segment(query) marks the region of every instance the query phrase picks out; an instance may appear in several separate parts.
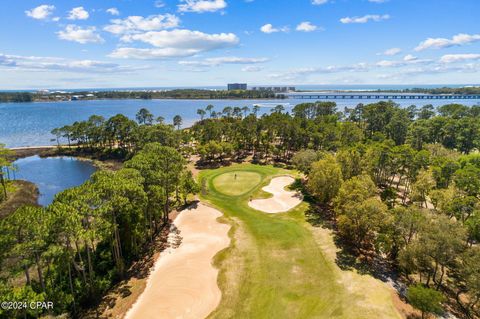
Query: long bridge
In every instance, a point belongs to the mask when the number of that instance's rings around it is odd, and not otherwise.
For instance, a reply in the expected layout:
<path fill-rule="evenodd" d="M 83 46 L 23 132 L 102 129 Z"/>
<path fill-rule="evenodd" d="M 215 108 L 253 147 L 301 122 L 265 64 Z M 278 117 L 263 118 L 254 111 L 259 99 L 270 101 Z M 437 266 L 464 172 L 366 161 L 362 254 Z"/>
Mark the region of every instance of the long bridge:
<path fill-rule="evenodd" d="M 472 95 L 450 94 L 411 94 L 389 93 L 330 93 L 308 92 L 303 93 L 292 93 L 286 94 L 289 98 L 300 99 L 314 99 L 318 100 L 331 99 L 364 99 L 387 100 L 416 100 L 420 99 L 435 100 L 453 100 L 480 99 L 480 95 Z"/>

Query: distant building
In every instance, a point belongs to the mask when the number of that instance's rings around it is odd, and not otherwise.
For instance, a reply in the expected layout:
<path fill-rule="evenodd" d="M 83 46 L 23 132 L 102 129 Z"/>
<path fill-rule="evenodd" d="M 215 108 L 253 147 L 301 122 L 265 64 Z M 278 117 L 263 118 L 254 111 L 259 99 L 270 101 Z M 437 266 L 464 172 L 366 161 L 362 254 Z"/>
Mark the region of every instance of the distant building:
<path fill-rule="evenodd" d="M 245 83 L 230 83 L 232 84 L 228 84 L 228 86 L 227 86 L 229 91 L 234 90 L 247 90 L 247 84 Z"/>
<path fill-rule="evenodd" d="M 278 93 L 295 92 L 297 88 L 293 87 L 253 87 L 252 90 L 257 91 L 265 91 Z"/>

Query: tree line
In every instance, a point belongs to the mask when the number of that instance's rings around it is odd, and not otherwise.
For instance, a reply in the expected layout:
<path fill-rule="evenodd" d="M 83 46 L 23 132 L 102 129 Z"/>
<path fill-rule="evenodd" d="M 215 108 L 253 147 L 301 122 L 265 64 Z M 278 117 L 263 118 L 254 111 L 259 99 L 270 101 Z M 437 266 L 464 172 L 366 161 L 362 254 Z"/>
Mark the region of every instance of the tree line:
<path fill-rule="evenodd" d="M 117 171 L 98 171 L 83 185 L 59 193 L 48 207 L 22 207 L 0 222 L 0 294 L 4 300 L 56 301 L 51 315 L 56 315 L 68 312 L 76 316 L 84 309 L 96 304 L 107 290 L 124 277 L 129 266 L 144 254 L 146 248 L 168 222 L 168 215 L 172 209 L 186 203 L 188 195 L 199 191 L 190 171 L 186 169 L 184 157 L 174 148 L 156 142 L 146 144 L 125 163 L 123 168 Z M 33 309 L 13 310 L 1 309 L 0 318 L 37 317 L 42 312 Z"/>
<path fill-rule="evenodd" d="M 142 99 L 146 100 L 153 99 L 262 99 L 285 98 L 285 95 L 277 95 L 273 92 L 265 91 L 243 90 L 211 90 L 189 89 L 173 89 L 175 90 L 152 91 L 98 91 L 92 92 L 88 91 L 68 92 L 39 93 L 29 92 L 0 92 L 0 102 L 21 102 L 44 101 L 55 101 L 69 99 L 75 96 L 81 99 Z"/>

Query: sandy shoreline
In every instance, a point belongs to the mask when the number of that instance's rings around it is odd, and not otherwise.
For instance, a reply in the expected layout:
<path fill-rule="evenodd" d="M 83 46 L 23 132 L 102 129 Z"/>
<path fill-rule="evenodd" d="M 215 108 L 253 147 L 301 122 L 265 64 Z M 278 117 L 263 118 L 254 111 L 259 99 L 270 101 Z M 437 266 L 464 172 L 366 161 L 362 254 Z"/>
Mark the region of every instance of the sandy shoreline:
<path fill-rule="evenodd" d="M 285 187 L 292 184 L 295 180 L 292 176 L 281 176 L 280 177 L 276 177 L 271 180 L 270 184 L 262 188 L 265 192 L 271 193 L 273 197 L 265 199 L 257 199 L 249 201 L 249 206 L 254 209 L 267 213 L 273 214 L 278 213 L 285 212 L 293 208 L 301 203 L 302 199 L 301 195 L 293 191 L 289 191 L 285 190 Z"/>
<path fill-rule="evenodd" d="M 217 284 L 218 270 L 212 264 L 213 257 L 221 250 L 229 246 L 230 240 L 228 233 L 230 226 L 218 222 L 215 220 L 223 214 L 215 209 L 198 203 L 195 207 L 182 211 L 175 220 L 174 224 L 178 229 L 182 238 L 180 246 L 175 249 L 168 249 L 161 253 L 149 277 L 145 290 L 127 313 L 125 318 L 132 319 L 169 318 L 198 319 L 207 317 L 220 303 L 221 292 Z"/>

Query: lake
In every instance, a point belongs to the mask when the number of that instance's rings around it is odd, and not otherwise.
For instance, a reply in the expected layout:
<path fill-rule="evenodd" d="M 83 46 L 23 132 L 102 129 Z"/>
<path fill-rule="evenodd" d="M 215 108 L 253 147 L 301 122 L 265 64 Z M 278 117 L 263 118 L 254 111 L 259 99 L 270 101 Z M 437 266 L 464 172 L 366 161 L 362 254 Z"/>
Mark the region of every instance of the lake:
<path fill-rule="evenodd" d="M 92 162 L 81 160 L 71 157 L 56 157 L 42 158 L 38 156 L 32 156 L 25 158 L 19 159 L 13 163 L 17 169 L 14 174 L 15 179 L 24 180 L 31 182 L 37 185 L 40 193 L 38 203 L 43 206 L 49 205 L 53 200 L 56 194 L 66 189 L 80 185 L 87 181 L 96 170 Z"/>
<path fill-rule="evenodd" d="M 307 102 L 313 102 L 316 100 L 287 99 L 285 100 L 101 100 L 58 102 L 10 103 L 0 103 L 0 143 L 6 144 L 7 147 L 15 147 L 55 145 L 54 136 L 50 133 L 52 129 L 71 124 L 76 121 L 86 120 L 90 116 L 94 114 L 107 118 L 120 113 L 134 119 L 137 111 L 143 107 L 149 109 L 156 117 L 163 116 L 167 123 L 171 123 L 174 116 L 178 114 L 183 117 L 183 127 L 188 126 L 198 119 L 197 109 L 204 108 L 210 104 L 214 105 L 216 111 L 221 111 L 225 106 L 240 107 L 247 106 L 251 107 L 257 104 L 261 106 L 261 113 L 266 113 L 279 104 L 283 104 L 288 112 L 297 104 Z M 394 101 L 405 107 L 414 104 L 421 106 L 426 104 L 441 105 L 448 103 L 461 103 L 467 105 L 477 104 L 479 100 L 450 100 L 446 101 L 436 100 L 399 100 Z M 372 103 L 376 100 L 328 100 L 337 102 L 338 109 L 342 110 L 346 107 L 353 107 L 360 103 Z"/>

